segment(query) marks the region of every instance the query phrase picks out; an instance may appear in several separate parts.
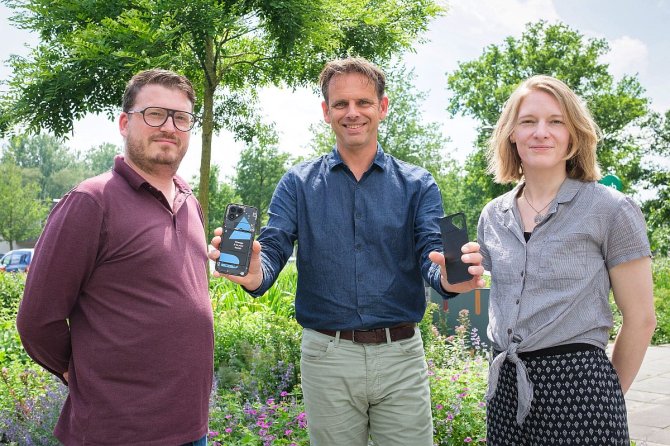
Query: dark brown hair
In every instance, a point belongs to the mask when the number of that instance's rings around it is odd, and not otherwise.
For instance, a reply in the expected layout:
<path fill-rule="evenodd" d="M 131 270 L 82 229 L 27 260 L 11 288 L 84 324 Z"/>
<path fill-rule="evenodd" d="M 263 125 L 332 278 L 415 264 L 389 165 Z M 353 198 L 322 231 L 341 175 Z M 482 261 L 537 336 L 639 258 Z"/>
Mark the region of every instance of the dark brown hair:
<path fill-rule="evenodd" d="M 370 62 L 363 58 L 359 57 L 349 57 L 349 58 L 334 60 L 327 63 L 319 76 L 319 84 L 325 101 L 328 102 L 328 90 L 330 81 L 334 76 L 347 73 L 358 73 L 364 75 L 375 87 L 378 99 L 382 99 L 384 95 L 386 79 L 382 70 Z"/>
<path fill-rule="evenodd" d="M 186 77 L 171 71 L 162 69 L 151 69 L 136 73 L 129 81 L 124 92 L 122 105 L 124 113 L 130 111 L 134 105 L 136 97 L 140 90 L 147 85 L 159 85 L 171 89 L 180 90 L 186 94 L 192 105 L 195 103 L 195 93 L 192 84 Z"/>

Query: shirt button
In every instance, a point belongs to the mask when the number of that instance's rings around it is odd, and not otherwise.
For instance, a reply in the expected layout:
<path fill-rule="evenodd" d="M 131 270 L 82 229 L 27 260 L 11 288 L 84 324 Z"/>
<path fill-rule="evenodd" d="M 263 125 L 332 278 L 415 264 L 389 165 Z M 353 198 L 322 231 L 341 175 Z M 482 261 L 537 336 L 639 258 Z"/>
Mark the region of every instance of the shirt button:
<path fill-rule="evenodd" d="M 362 250 L 361 249 L 361 245 L 357 244 L 355 246 L 355 250 L 358 251 Z"/>
<path fill-rule="evenodd" d="M 359 219 L 361 218 L 361 213 L 356 213 L 355 216 L 358 220 Z"/>
<path fill-rule="evenodd" d="M 516 301 L 517 306 L 518 305 L 520 301 L 518 298 Z"/>
<path fill-rule="evenodd" d="M 508 328 L 507 332 L 508 334 L 512 334 L 512 329 L 510 328 Z"/>
<path fill-rule="evenodd" d="M 525 276 L 524 275 L 524 272 L 523 271 L 520 273 L 521 277 Z"/>

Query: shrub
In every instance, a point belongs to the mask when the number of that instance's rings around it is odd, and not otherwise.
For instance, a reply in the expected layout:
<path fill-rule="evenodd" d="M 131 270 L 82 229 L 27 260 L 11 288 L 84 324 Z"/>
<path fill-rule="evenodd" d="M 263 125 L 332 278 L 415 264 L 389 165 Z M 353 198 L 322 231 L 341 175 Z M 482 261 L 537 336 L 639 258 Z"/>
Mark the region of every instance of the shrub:
<path fill-rule="evenodd" d="M 25 278 L 26 274 L 20 273 L 0 273 L 0 314 L 5 315 L 9 315 L 13 314 L 15 316 L 18 305 L 22 297 L 25 283 Z"/>
<path fill-rule="evenodd" d="M 654 296 L 654 303 L 657 321 L 657 326 L 654 332 L 651 342 L 652 345 L 657 345 L 670 343 L 670 259 L 662 257 L 658 257 L 653 260 L 652 266 L 653 270 Z M 612 329 L 610 331 L 610 341 L 614 340 L 620 328 L 623 321 L 622 315 L 614 301 L 612 293 L 610 293 L 610 306 L 612 310 L 614 321 Z"/>
<path fill-rule="evenodd" d="M 0 367 L 4 367 L 17 362 L 26 365 L 32 362 L 23 348 L 15 325 L 18 308 L 22 296 L 25 283 L 25 274 L 19 273 L 0 273 Z"/>
<path fill-rule="evenodd" d="M 434 424 L 434 443 L 438 446 L 468 443 L 485 443 L 486 427 L 486 405 L 484 401 L 488 376 L 488 365 L 486 348 L 479 338 L 476 329 L 470 329 L 469 310 L 460 310 L 458 320 L 460 325 L 455 328 L 455 334 L 445 338 L 435 327 L 432 331 L 431 342 L 426 344 L 426 356 L 429 366 L 432 408 Z M 430 308 L 424 320 L 431 317 L 430 312 L 437 310 L 435 306 Z"/>
<path fill-rule="evenodd" d="M 254 299 L 249 296 L 238 286 L 226 281 L 229 285 L 215 284 L 216 292 L 223 293 L 213 299 L 215 326 L 215 368 L 221 389 L 234 389 L 242 395 L 242 401 L 261 401 L 277 396 L 281 391 L 291 392 L 298 383 L 298 366 L 300 358 L 300 343 L 302 330 L 293 317 L 293 292 L 295 284 L 295 268 L 281 274 L 273 288 L 278 288 L 272 293 L 268 292 L 260 298 Z"/>
<path fill-rule="evenodd" d="M 0 441 L 11 445 L 44 446 L 59 445 L 60 443 L 53 437 L 52 433 L 59 416 L 61 408 L 66 396 L 66 387 L 54 377 L 36 366 L 25 368 L 19 363 L 15 363 L 7 367 L 3 367 L 0 374 Z"/>
<path fill-rule="evenodd" d="M 295 321 L 261 313 L 233 314 L 228 312 L 218 317 L 215 323 L 215 368 L 220 387 L 224 389 L 235 389 L 244 395 L 244 400 L 264 400 L 282 391 L 292 391 L 298 382 L 298 367 L 300 355 L 300 329 Z"/>
<path fill-rule="evenodd" d="M 670 343 L 670 259 L 666 258 L 656 258 L 653 263 L 654 285 L 654 297 L 657 321 L 657 325 L 652 340 L 652 344 L 656 345 Z"/>
<path fill-rule="evenodd" d="M 225 393 L 215 398 L 213 407 L 210 413 L 210 428 L 209 441 L 215 446 L 259 445 L 268 446 L 300 446 L 309 444 L 306 419 L 300 396 L 296 394 L 291 394 L 285 391 L 279 393 L 277 398 L 270 398 L 266 400 L 240 404 L 240 400 L 244 397 L 239 393 Z"/>

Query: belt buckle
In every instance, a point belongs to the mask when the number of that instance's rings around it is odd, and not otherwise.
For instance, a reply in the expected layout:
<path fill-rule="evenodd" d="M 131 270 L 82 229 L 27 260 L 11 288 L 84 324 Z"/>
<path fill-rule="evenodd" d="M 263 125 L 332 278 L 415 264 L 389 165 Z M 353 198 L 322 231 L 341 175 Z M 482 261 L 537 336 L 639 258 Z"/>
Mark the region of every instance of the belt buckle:
<path fill-rule="evenodd" d="M 356 339 L 356 332 L 366 332 L 375 331 L 370 329 L 366 329 L 364 330 L 351 330 L 352 334 L 352 343 L 359 344 L 365 344 L 365 342 L 357 342 Z"/>

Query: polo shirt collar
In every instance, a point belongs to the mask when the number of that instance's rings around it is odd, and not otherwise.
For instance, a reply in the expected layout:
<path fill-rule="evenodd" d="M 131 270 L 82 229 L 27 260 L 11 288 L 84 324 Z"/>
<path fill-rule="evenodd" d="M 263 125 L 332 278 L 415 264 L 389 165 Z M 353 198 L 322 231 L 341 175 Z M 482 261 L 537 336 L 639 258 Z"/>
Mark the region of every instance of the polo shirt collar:
<path fill-rule="evenodd" d="M 113 170 L 128 182 L 127 183 L 134 189 L 138 190 L 145 185 L 149 185 L 149 182 L 134 170 L 126 163 L 123 155 L 117 155 L 114 160 L 114 165 Z M 182 192 L 190 194 L 192 191 L 190 187 L 182 178 L 177 175 L 173 176 L 173 180 L 178 189 Z"/>

